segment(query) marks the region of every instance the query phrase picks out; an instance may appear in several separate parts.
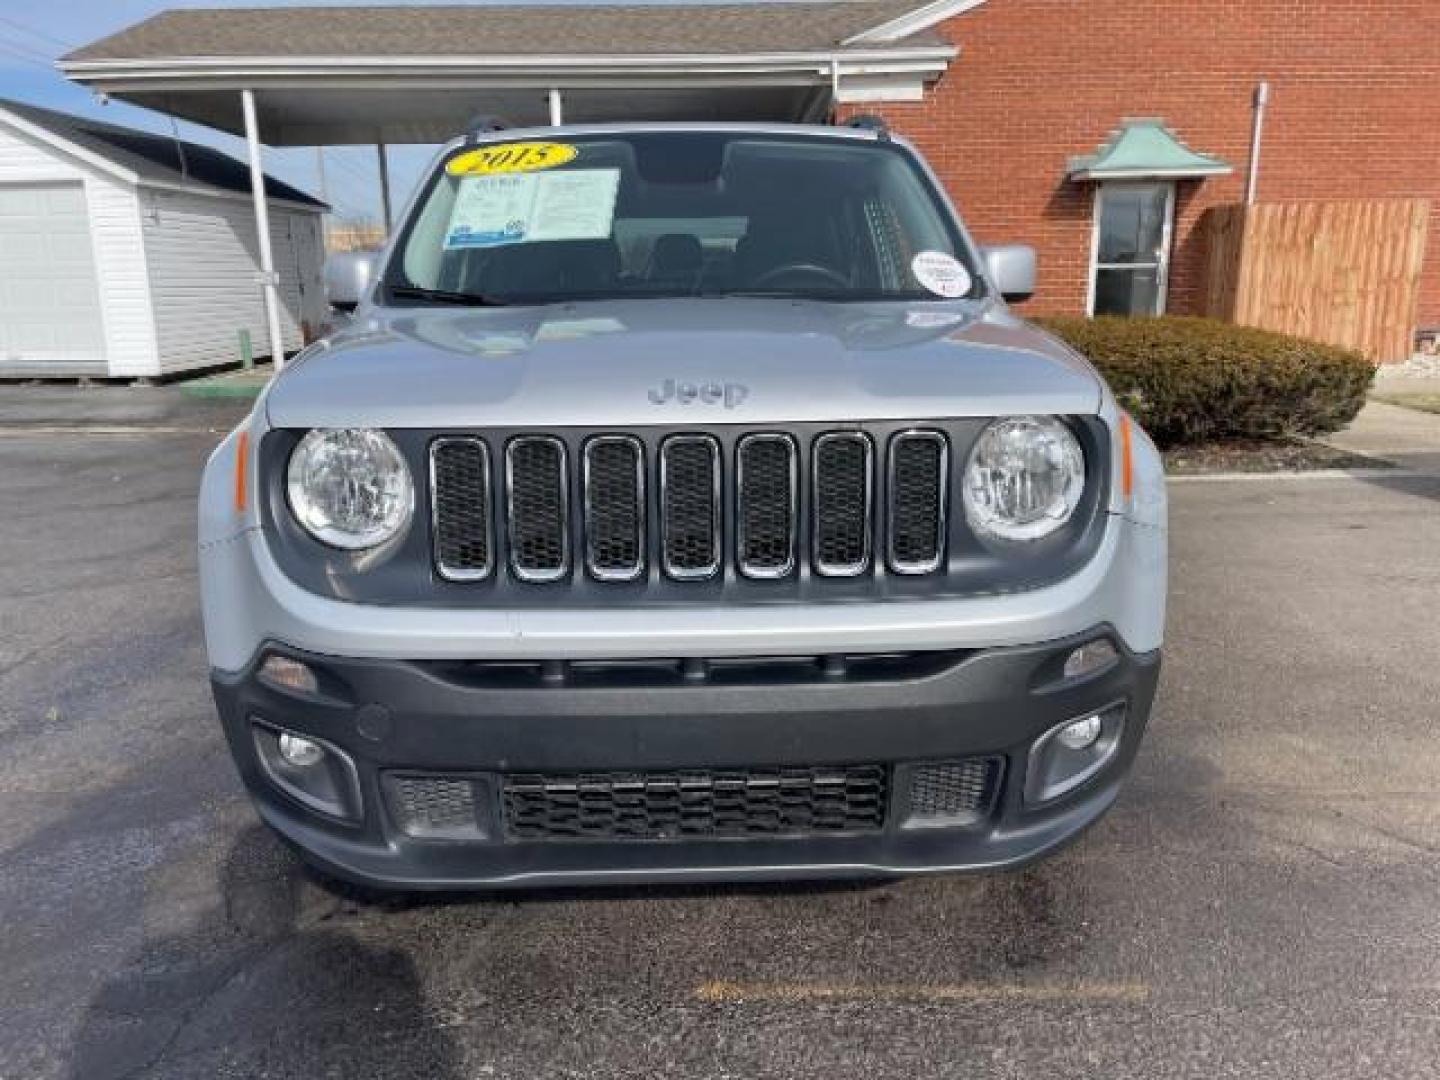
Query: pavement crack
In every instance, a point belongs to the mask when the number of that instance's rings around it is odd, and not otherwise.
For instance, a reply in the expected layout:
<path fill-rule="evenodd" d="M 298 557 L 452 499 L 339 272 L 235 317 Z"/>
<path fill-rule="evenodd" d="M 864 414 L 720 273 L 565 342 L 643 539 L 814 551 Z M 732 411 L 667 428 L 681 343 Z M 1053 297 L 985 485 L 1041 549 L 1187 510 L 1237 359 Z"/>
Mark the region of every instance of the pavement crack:
<path fill-rule="evenodd" d="M 149 1074 L 167 1057 L 193 1023 L 215 999 L 231 986 L 244 973 L 277 951 L 294 937 L 294 933 L 284 935 L 262 945 L 253 947 L 218 976 L 210 986 L 179 1015 L 173 1028 L 153 1054 L 145 1061 L 121 1074 L 117 1080 L 129 1080 Z"/>
<path fill-rule="evenodd" d="M 1328 855 L 1319 849 L 1302 841 L 1266 830 L 1256 830 L 1256 834 L 1279 844 L 1304 852 L 1319 861 L 1338 869 L 1349 869 L 1349 865 L 1343 861 Z"/>
<path fill-rule="evenodd" d="M 1440 856 L 1440 847 L 1405 835 L 1399 832 L 1362 819 L 1336 809 L 1337 816 L 1356 825 L 1361 828 L 1379 835 L 1401 845 L 1432 856 Z"/>

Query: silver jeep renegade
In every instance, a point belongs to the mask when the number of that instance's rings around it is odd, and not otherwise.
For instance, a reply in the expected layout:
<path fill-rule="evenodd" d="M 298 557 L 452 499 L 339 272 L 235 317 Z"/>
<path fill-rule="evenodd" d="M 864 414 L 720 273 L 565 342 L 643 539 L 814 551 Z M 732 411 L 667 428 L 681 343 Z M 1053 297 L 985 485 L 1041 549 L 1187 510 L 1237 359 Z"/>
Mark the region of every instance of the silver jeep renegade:
<path fill-rule="evenodd" d="M 484 132 L 445 147 L 382 257 L 350 262 L 331 289 L 349 324 L 291 362 L 207 465 L 200 502 L 200 564 L 213 688 L 233 756 L 264 820 L 323 870 L 370 885 L 422 888 L 888 875 L 1012 866 L 1052 850 L 1097 820 L 1114 801 L 1146 725 L 1158 674 L 1166 587 L 1166 499 L 1160 458 L 1085 359 L 1011 315 L 1005 303 L 1033 290 L 1034 256 L 1027 248 L 976 248 L 918 153 L 882 129 L 730 124 L 643 124 Z"/>

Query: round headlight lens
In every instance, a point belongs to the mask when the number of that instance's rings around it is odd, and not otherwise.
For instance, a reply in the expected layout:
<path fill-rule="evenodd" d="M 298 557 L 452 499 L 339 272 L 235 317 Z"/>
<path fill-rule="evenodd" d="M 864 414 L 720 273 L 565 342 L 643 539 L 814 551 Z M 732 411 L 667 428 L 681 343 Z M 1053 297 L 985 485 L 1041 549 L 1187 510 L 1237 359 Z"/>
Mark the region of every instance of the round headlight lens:
<path fill-rule="evenodd" d="M 1078 441 L 1067 426 L 1054 417 L 1022 416 L 997 419 L 982 433 L 970 455 L 963 481 L 963 500 L 968 523 L 980 536 L 1007 541 L 1032 541 L 1042 539 L 1062 527 L 1078 507 L 1085 485 L 1084 455 Z"/>
<path fill-rule="evenodd" d="M 323 543 L 346 550 L 370 549 L 392 539 L 408 524 L 414 509 L 414 491 L 409 469 L 394 443 L 383 432 L 369 429 L 315 429 L 306 434 L 292 452 L 287 472 L 287 493 L 293 514 L 306 530 Z"/>

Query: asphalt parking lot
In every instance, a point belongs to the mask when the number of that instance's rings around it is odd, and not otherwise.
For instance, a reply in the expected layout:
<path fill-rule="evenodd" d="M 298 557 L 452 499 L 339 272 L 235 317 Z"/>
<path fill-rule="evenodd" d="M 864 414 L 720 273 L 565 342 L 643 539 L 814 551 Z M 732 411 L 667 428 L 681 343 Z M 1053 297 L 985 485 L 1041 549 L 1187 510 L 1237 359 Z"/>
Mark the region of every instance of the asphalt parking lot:
<path fill-rule="evenodd" d="M 0 1077 L 717 1077 L 1434 1077 L 1440 1042 L 1440 757 L 1436 737 L 1440 705 L 1440 479 L 1195 482 L 1173 487 L 1173 608 L 1161 699 L 1130 787 L 1111 816 L 1063 855 L 1019 873 L 856 887 L 761 887 L 407 899 L 381 902 L 324 888 L 260 828 L 239 788 L 211 713 L 197 607 L 192 506 L 198 470 L 215 436 L 166 428 L 141 434 L 0 431 Z"/>

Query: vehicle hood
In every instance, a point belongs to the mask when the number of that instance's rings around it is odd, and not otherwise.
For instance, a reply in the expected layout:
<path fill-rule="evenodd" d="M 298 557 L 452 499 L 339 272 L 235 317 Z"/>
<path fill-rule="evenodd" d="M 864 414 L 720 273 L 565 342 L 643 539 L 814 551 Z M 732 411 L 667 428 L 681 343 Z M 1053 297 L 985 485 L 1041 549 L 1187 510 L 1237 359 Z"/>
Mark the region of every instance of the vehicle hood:
<path fill-rule="evenodd" d="M 1090 365 L 1043 333 L 992 306 L 976 304 L 837 303 L 743 298 L 591 302 L 537 307 L 451 310 L 436 308 L 373 311 L 304 355 L 271 384 L 264 406 L 274 427 L 368 426 L 413 428 L 615 426 L 889 420 L 1030 413 L 1094 414 L 1102 404 L 1102 384 Z"/>

